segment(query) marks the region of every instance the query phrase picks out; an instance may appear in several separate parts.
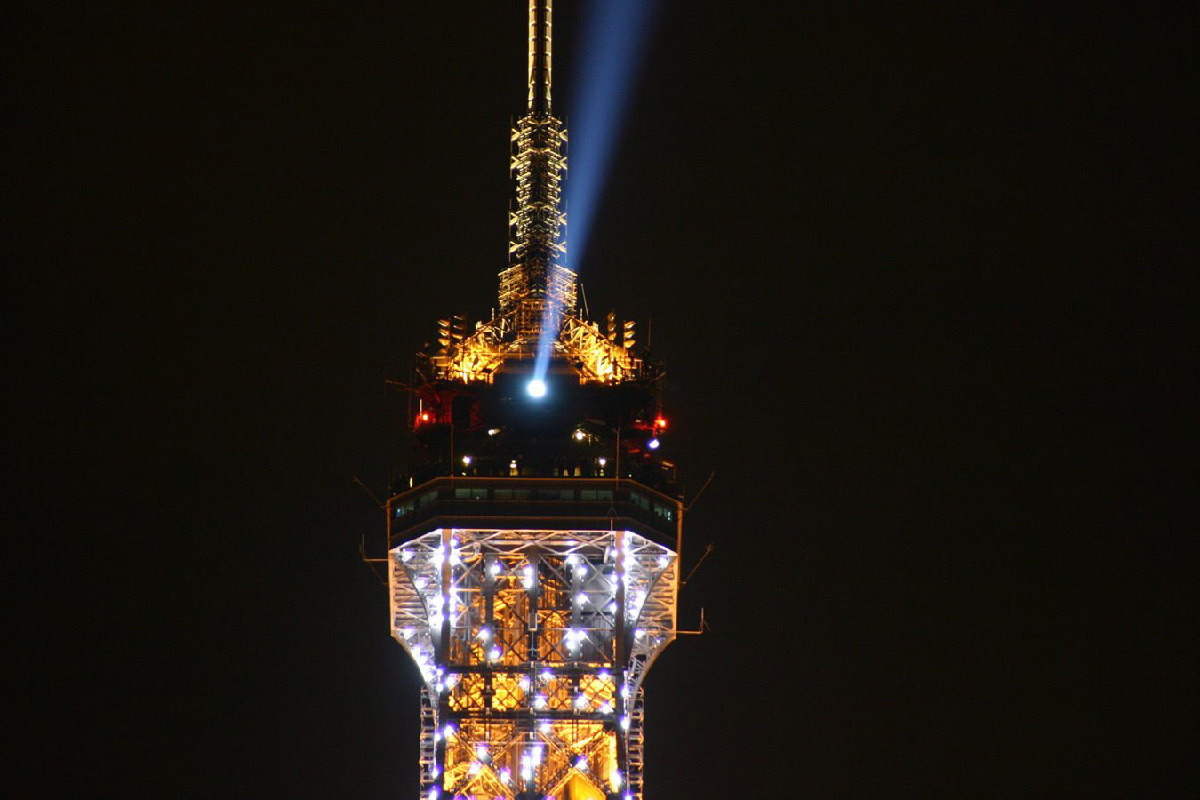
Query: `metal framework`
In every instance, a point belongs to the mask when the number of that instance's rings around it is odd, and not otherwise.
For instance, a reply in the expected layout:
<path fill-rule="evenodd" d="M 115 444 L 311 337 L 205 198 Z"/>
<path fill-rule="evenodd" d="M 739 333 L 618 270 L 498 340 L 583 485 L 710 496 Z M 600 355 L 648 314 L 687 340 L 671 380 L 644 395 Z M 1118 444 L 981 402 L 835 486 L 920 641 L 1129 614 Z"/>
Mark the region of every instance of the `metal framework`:
<path fill-rule="evenodd" d="M 527 112 L 513 130 L 511 167 L 516 183 L 517 207 L 510 215 L 510 266 L 501 273 L 499 298 L 501 315 L 512 315 L 517 338 L 536 337 L 544 324 L 558 318 L 558 314 L 574 312 L 576 305 L 576 274 L 558 263 L 566 254 L 562 234 L 567 219 L 561 209 L 561 183 L 567 164 L 563 149 L 568 137 L 562 122 L 551 114 L 552 28 L 552 0 L 529 0 L 529 92 Z"/>
<path fill-rule="evenodd" d="M 630 531 L 438 528 L 395 547 L 391 551 L 390 583 L 393 632 L 419 666 L 423 677 L 421 771 L 423 797 L 585 798 L 642 797 L 644 752 L 642 682 L 648 668 L 675 635 L 679 566 L 675 551 Z"/>
<path fill-rule="evenodd" d="M 473 334 L 450 339 L 424 362 L 430 379 L 489 384 L 506 361 L 533 359 L 535 342 L 542 323 L 540 317 L 528 336 L 516 337 L 516 318 L 520 310 L 478 324 Z M 607 334 L 596 322 L 586 320 L 575 314 L 563 314 L 559 321 L 559 332 L 554 344 L 554 354 L 569 358 L 578 365 L 582 382 L 611 384 L 639 380 L 652 375 L 652 366 L 635 352 L 636 336 L 633 320 L 625 322 L 621 338 L 615 328 L 615 320 L 610 318 Z M 535 316 L 545 311 L 540 302 L 528 306 L 530 315 Z"/>
<path fill-rule="evenodd" d="M 420 767 L 422 800 L 465 798 L 472 800 L 642 800 L 645 751 L 643 679 L 656 658 L 675 637 L 683 504 L 674 493 L 674 465 L 660 457 L 658 438 L 667 426 L 654 395 L 656 369 L 638 351 L 635 325 L 610 313 L 603 327 L 579 313 L 576 274 L 563 265 L 565 216 L 560 207 L 567 135 L 563 124 L 551 114 L 551 0 L 529 0 L 529 96 L 527 112 L 512 131 L 512 167 L 517 203 L 510 217 L 509 265 L 500 273 L 499 313 L 469 329 L 465 316 L 439 320 L 438 347 L 418 355 L 414 429 L 420 454 L 412 473 L 402 478 L 388 502 L 389 576 L 392 632 L 422 672 Z M 552 340 L 551 369 L 562 403 L 539 417 L 518 404 L 511 386 L 528 374 L 540 341 Z"/>
<path fill-rule="evenodd" d="M 436 352 L 427 356 L 427 378 L 489 383 L 505 360 L 532 357 L 546 326 L 555 326 L 554 352 L 582 361 L 584 381 L 611 383 L 642 378 L 646 365 L 633 353 L 637 341 L 630 321 L 618 337 L 611 314 L 606 332 L 579 313 L 577 275 L 562 263 L 567 253 L 563 233 L 567 218 L 561 207 L 561 185 L 567 165 L 564 149 L 568 135 L 562 122 L 551 114 L 552 28 L 552 0 L 529 0 L 529 94 L 527 110 L 512 131 L 511 169 L 516 187 L 516 206 L 509 214 L 510 237 L 509 264 L 499 275 L 499 312 L 492 319 L 478 322 L 473 331 L 467 331 L 465 318 L 455 330 L 447 320 Z"/>

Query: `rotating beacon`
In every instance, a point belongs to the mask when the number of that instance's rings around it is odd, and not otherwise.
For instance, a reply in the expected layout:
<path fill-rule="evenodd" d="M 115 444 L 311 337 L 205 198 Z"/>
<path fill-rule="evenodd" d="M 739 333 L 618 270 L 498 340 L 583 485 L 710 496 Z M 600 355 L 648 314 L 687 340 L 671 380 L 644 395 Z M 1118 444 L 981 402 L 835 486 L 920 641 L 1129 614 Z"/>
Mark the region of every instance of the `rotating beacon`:
<path fill-rule="evenodd" d="M 512 132 L 512 168 L 518 198 L 510 217 L 509 265 L 500 273 L 499 312 L 470 328 L 464 315 L 439 321 L 437 345 L 417 354 L 410 418 L 416 443 L 410 469 L 393 483 L 387 505 L 392 634 L 413 657 L 421 676 L 420 798 L 630 800 L 643 797 L 643 679 L 656 658 L 675 637 L 683 508 L 659 399 L 660 370 L 638 345 L 634 322 L 590 321 L 577 305 L 577 276 L 565 266 L 560 186 L 565 168 L 566 128 L 551 112 L 551 0 L 529 0 L 529 107 Z"/>

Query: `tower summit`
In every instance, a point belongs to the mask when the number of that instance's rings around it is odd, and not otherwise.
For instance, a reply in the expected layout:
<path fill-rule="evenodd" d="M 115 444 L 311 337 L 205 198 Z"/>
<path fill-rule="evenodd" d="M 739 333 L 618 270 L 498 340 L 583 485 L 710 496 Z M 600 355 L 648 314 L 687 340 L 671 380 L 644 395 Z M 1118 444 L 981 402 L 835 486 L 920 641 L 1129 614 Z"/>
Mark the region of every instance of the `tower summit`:
<path fill-rule="evenodd" d="M 510 216 L 510 266 L 501 273 L 499 298 L 501 313 L 512 313 L 518 336 L 537 337 L 545 331 L 547 341 L 552 337 L 554 324 L 564 312 L 573 313 L 576 307 L 576 274 L 560 264 L 567 250 L 561 236 L 566 222 L 561 207 L 561 183 L 566 164 L 563 148 L 566 142 L 565 126 L 551 112 L 552 36 L 552 0 L 529 0 L 529 87 L 527 111 L 513 131 L 511 167 L 516 180 L 517 198 L 516 210 Z"/>
<path fill-rule="evenodd" d="M 470 326 L 465 316 L 439 320 L 437 345 L 417 355 L 410 419 L 416 444 L 407 470 L 393 482 L 387 506 L 392 633 L 417 663 L 422 675 L 420 767 L 421 798 L 641 800 L 643 789 L 643 680 L 653 661 L 675 637 L 683 508 L 673 463 L 664 457 L 667 424 L 659 399 L 659 370 L 636 340 L 635 326 L 609 313 L 603 327 L 579 312 L 576 275 L 561 263 L 566 256 L 559 188 L 565 171 L 565 126 L 551 114 L 552 1 L 529 0 L 529 107 L 512 132 L 512 168 L 516 186 L 508 265 L 500 274 L 499 312 Z"/>

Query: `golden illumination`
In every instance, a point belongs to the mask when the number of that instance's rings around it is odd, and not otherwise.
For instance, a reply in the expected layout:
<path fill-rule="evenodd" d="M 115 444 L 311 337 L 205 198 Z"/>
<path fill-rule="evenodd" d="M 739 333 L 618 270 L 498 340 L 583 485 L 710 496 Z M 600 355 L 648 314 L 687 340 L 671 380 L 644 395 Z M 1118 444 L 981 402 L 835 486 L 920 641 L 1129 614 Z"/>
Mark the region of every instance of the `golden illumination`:
<path fill-rule="evenodd" d="M 426 681 L 422 766 L 429 778 L 440 778 L 447 797 L 515 798 L 527 781 L 535 781 L 539 791 L 561 798 L 602 798 L 613 774 L 621 774 L 639 796 L 642 755 L 642 678 L 663 648 L 675 637 L 678 560 L 669 548 L 627 530 L 436 529 L 392 549 L 391 586 L 394 634 L 415 658 Z"/>
<path fill-rule="evenodd" d="M 466 723 L 448 739 L 445 770 L 448 795 L 493 800 L 498 797 L 514 798 L 518 789 L 513 785 L 522 768 L 521 758 L 528 751 L 528 744 L 510 723 Z M 604 792 L 597 784 L 616 767 L 616 745 L 614 735 L 605 732 L 601 724 L 588 722 L 554 723 L 539 735 L 544 751 L 538 767 L 540 773 L 547 776 L 544 785 L 551 788 L 548 793 L 564 800 L 604 800 Z"/>
<path fill-rule="evenodd" d="M 432 378 L 473 383 L 491 383 L 502 364 L 511 359 L 529 360 L 534 357 L 540 332 L 540 322 L 523 338 L 515 336 L 516 326 L 511 319 L 519 312 L 515 311 L 482 324 L 471 334 L 438 350 L 429 360 L 433 373 Z M 554 344 L 554 353 L 576 366 L 584 383 L 617 383 L 638 378 L 644 366 L 643 360 L 635 354 L 632 347 L 626 347 L 603 333 L 597 323 L 585 320 L 575 314 L 564 314 L 561 319 L 557 339 Z"/>
<path fill-rule="evenodd" d="M 498 311 L 470 327 L 464 314 L 438 320 L 434 346 L 418 355 L 414 428 L 432 455 L 444 433 L 455 475 L 422 479 L 388 501 L 392 631 L 421 671 L 420 797 L 487 799 L 552 796 L 558 800 L 604 800 L 614 792 L 641 800 L 644 762 L 643 677 L 676 633 L 682 501 L 625 476 L 598 453 L 603 442 L 587 416 L 576 422 L 552 476 L 604 480 L 606 500 L 623 493 L 632 515 L 617 523 L 613 507 L 602 515 L 580 490 L 580 510 L 567 509 L 575 490 L 531 496 L 534 503 L 550 499 L 556 522 L 517 507 L 478 512 L 491 490 L 469 481 L 495 481 L 495 492 L 535 474 L 519 450 L 501 451 L 490 466 L 482 432 L 504 445 L 509 438 L 505 422 L 484 412 L 499 393 L 483 389 L 505 371 L 538 398 L 575 376 L 582 383 L 628 388 L 579 392 L 580 397 L 613 397 L 640 432 L 659 370 L 643 358 L 634 321 L 618 321 L 614 312 L 598 323 L 589 319 L 575 272 L 567 267 L 561 192 L 566 168 L 566 126 L 551 113 L 551 0 L 529 0 L 529 106 L 511 132 L 511 166 L 517 201 L 509 216 L 510 242 L 507 264 L 499 273 Z M 470 401 L 464 445 L 454 448 L 461 400 Z M 662 520 L 676 524 L 673 551 Z M 655 437 L 667 424 L 658 418 L 652 431 Z"/>

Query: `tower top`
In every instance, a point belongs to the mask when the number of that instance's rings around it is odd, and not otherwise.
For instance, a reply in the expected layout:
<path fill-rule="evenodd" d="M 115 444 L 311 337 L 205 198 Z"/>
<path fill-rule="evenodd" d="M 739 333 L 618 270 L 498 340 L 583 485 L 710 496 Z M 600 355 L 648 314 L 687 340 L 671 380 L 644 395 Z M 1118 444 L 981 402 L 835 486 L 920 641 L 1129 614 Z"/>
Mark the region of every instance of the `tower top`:
<path fill-rule="evenodd" d="M 429 367 L 422 372 L 430 379 L 467 383 L 491 383 L 498 373 L 525 362 L 536 363 L 543 371 L 551 360 L 569 363 L 587 383 L 620 383 L 651 378 L 656 371 L 644 361 L 631 320 L 620 324 L 611 313 L 603 327 L 586 319 L 586 309 L 580 310 L 577 274 L 566 265 L 566 215 L 562 207 L 562 185 L 567 168 L 566 152 L 567 134 L 564 123 L 553 115 L 551 106 L 553 0 L 528 0 L 528 108 L 512 128 L 510 165 L 516 192 L 509 214 L 510 235 L 507 265 L 499 273 L 498 313 L 469 329 L 465 316 L 439 321 L 438 347 L 421 357 Z"/>
<path fill-rule="evenodd" d="M 529 54 L 528 58 L 529 86 L 528 110 L 531 114 L 546 115 L 551 114 L 552 42 L 552 12 L 553 0 L 529 0 Z"/>
<path fill-rule="evenodd" d="M 499 301 L 503 313 L 515 312 L 514 329 L 518 337 L 530 341 L 542 339 L 544 329 L 551 338 L 563 312 L 576 310 L 576 275 L 562 264 L 566 253 L 564 237 L 565 216 L 561 208 L 561 184 L 566 168 L 565 146 L 566 132 L 562 122 L 551 114 L 552 0 L 529 0 L 528 14 L 529 36 L 529 92 L 527 113 L 520 119 L 512 134 L 513 152 L 511 165 L 516 185 L 516 207 L 510 217 L 511 232 L 509 267 L 501 273 Z"/>

